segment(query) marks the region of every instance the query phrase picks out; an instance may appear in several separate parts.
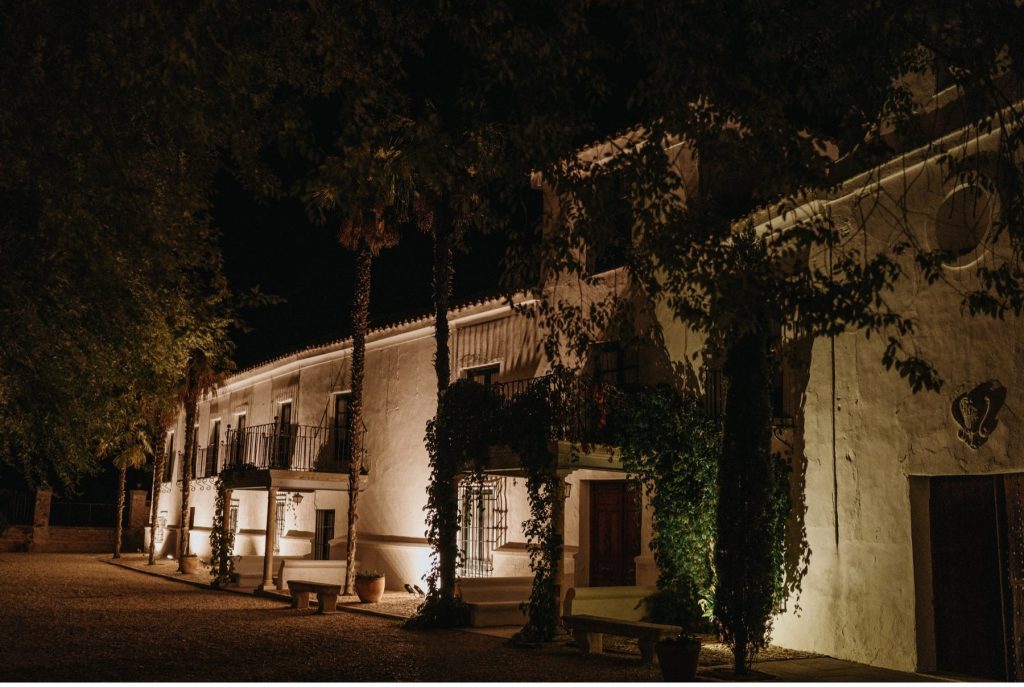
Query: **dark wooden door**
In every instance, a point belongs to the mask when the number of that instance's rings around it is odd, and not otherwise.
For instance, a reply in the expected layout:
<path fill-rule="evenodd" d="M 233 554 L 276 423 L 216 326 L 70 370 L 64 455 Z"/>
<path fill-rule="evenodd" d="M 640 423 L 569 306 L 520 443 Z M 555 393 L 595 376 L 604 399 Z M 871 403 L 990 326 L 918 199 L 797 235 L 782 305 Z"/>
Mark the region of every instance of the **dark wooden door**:
<path fill-rule="evenodd" d="M 315 536 L 313 550 L 313 557 L 317 560 L 330 560 L 330 540 L 334 537 L 335 521 L 335 510 L 331 509 L 316 509 L 316 517 Z"/>
<path fill-rule="evenodd" d="M 635 572 L 635 559 L 640 553 L 640 506 L 638 493 L 634 486 L 624 481 L 591 481 L 590 532 L 590 586 L 603 586 L 634 585 L 636 581 Z"/>
<path fill-rule="evenodd" d="M 1005 558 L 1004 500 L 1001 480 L 990 476 L 935 478 L 931 480 L 930 506 L 936 653 L 937 668 L 941 671 L 1005 681 L 1011 672 L 1008 657 L 1013 643 L 1007 627 L 1007 592 Z"/>

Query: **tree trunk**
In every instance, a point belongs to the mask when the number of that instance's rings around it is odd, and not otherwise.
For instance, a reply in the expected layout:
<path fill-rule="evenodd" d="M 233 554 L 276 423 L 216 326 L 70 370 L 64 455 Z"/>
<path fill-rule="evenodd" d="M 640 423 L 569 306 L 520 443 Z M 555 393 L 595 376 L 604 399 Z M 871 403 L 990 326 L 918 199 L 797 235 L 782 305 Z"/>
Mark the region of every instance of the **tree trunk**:
<path fill-rule="evenodd" d="M 358 512 L 359 480 L 362 468 L 363 434 L 361 430 L 363 422 L 363 395 L 366 339 L 368 325 L 373 253 L 366 241 L 360 243 L 356 261 L 355 282 L 352 313 L 353 333 L 353 345 L 348 425 L 346 429 L 349 444 L 349 496 L 346 559 L 345 594 L 352 595 L 354 591 Z"/>
<path fill-rule="evenodd" d="M 764 323 L 753 323 L 753 330 L 742 334 L 728 344 L 725 370 L 728 380 L 723 436 L 723 447 L 719 468 L 718 535 L 715 551 L 715 561 L 718 574 L 715 610 L 734 655 L 734 668 L 737 673 L 745 673 L 752 655 L 765 641 L 773 608 L 773 548 L 782 544 L 773 540 L 771 499 L 773 491 L 774 473 L 771 452 L 770 368 L 767 327 Z"/>
<path fill-rule="evenodd" d="M 446 202 L 442 201 L 438 206 L 435 216 L 434 235 L 433 278 L 436 353 L 434 362 L 437 382 L 438 406 L 450 383 L 449 325 L 447 319 L 454 272 L 452 256 L 452 230 L 451 219 Z M 440 532 L 439 559 L 439 577 L 440 597 L 443 602 L 450 602 L 454 600 L 458 551 L 458 533 L 457 528 Z M 457 479 L 450 486 L 449 502 L 442 507 L 439 503 L 439 510 L 458 510 Z"/>
<path fill-rule="evenodd" d="M 435 217 L 434 251 L 433 260 L 433 288 L 436 350 L 434 363 L 437 382 L 438 401 L 443 396 L 450 382 L 449 327 L 447 316 L 452 288 L 454 271 L 450 221 L 446 208 L 441 207 Z"/>
<path fill-rule="evenodd" d="M 123 537 L 123 520 L 126 498 L 126 482 L 127 464 L 122 464 L 119 469 L 118 494 L 115 539 L 115 544 L 113 558 L 117 559 L 121 558 L 121 552 Z"/>
<path fill-rule="evenodd" d="M 153 454 L 153 471 L 151 487 L 150 538 L 148 552 L 148 565 L 155 565 L 156 547 L 155 534 L 157 523 L 162 480 L 166 453 L 163 449 L 161 439 L 163 432 L 162 415 L 158 413 L 151 428 L 150 443 Z"/>
<path fill-rule="evenodd" d="M 195 449 L 195 433 L 194 426 L 197 413 L 198 391 L 190 389 L 186 392 L 185 407 L 185 438 L 183 450 L 182 468 L 181 504 L 178 547 L 179 571 L 184 573 L 182 558 L 189 554 L 189 506 L 190 484 L 193 472 L 193 466 L 192 455 Z"/>

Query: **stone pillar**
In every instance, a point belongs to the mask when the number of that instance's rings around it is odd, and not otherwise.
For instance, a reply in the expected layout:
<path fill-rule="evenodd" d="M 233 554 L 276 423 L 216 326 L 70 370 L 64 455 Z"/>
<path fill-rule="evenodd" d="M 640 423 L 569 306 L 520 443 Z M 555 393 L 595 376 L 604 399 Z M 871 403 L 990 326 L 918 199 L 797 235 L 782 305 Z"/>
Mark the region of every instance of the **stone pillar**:
<path fill-rule="evenodd" d="M 47 487 L 41 487 L 36 491 L 34 508 L 32 537 L 28 549 L 30 551 L 40 551 L 45 549 L 49 541 L 49 524 L 52 496 L 52 490 Z"/>
<path fill-rule="evenodd" d="M 565 591 L 565 569 L 566 565 L 565 554 L 565 527 L 566 473 L 560 471 L 556 474 L 557 478 L 552 516 L 554 531 L 561 535 L 563 542 L 563 548 L 562 559 L 552 563 L 557 567 L 554 571 L 555 587 L 554 593 L 555 617 L 562 618 L 561 607 L 563 595 Z"/>
<path fill-rule="evenodd" d="M 141 550 L 145 543 L 145 532 L 148 522 L 149 513 L 147 507 L 147 491 L 142 489 L 132 489 L 129 493 L 129 523 L 123 547 L 126 550 Z"/>
<path fill-rule="evenodd" d="M 273 555 L 275 543 L 276 531 L 276 512 L 278 487 L 269 487 L 268 492 L 264 558 L 263 581 L 260 588 L 265 591 L 273 588 Z"/>

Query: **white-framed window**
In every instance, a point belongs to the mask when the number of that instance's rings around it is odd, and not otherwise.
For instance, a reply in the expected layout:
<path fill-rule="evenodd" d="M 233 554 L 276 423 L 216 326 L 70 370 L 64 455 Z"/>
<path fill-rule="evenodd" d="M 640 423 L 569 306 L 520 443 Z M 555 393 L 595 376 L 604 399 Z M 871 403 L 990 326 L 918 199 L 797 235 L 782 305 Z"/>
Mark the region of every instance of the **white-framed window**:
<path fill-rule="evenodd" d="M 485 365 L 473 367 L 465 369 L 465 378 L 471 382 L 479 383 L 485 386 L 490 386 L 496 383 L 501 371 L 499 362 Z"/>

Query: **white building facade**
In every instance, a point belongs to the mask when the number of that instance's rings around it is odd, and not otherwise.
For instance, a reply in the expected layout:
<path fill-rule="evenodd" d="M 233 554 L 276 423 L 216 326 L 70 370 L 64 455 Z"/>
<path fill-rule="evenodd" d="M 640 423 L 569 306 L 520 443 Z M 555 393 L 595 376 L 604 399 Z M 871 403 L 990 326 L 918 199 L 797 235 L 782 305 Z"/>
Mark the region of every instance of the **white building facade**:
<path fill-rule="evenodd" d="M 799 589 L 773 623 L 775 644 L 900 670 L 945 671 L 992 678 L 1020 677 L 1024 622 L 1024 456 L 1019 447 L 1024 435 L 1024 329 L 1020 320 L 964 316 L 959 307 L 963 293 L 975 285 L 977 267 L 1014 259 L 1007 241 L 989 244 L 1001 200 L 999 191 L 949 182 L 938 161 L 939 149 L 917 149 L 859 177 L 795 213 L 829 213 L 869 255 L 909 236 L 923 247 L 948 249 L 953 255 L 936 285 L 907 275 L 891 298 L 894 309 L 914 316 L 920 328 L 909 340 L 918 355 L 934 363 L 947 382 L 940 392 L 913 393 L 905 379 L 881 366 L 885 342 L 854 332 L 804 343 L 798 362 L 787 361 L 776 446 L 792 465 L 793 510 L 791 537 L 808 556 Z M 239 456 L 249 455 L 256 469 L 232 491 L 236 554 L 266 560 L 268 513 L 272 512 L 277 557 L 343 560 L 348 497 L 341 432 L 349 387 L 350 341 L 341 341 L 292 354 L 236 374 L 199 405 L 197 473 L 213 475 Z M 429 470 L 423 435 L 437 408 L 432 321 L 425 317 L 372 331 L 368 339 L 364 401 L 366 464 L 359 509 L 359 568 L 385 571 L 390 590 L 421 583 L 430 566 L 423 513 Z M 566 467 L 564 591 L 570 587 L 654 583 L 658 574 L 649 551 L 650 515 L 612 454 Z M 512 386 L 547 374 L 538 323 L 497 299 L 450 312 L 452 377 Z M 523 523 L 530 517 L 523 478 L 497 473 L 463 491 L 461 504 L 475 515 L 460 536 L 468 575 L 530 575 Z M 589 374 L 605 373 L 648 385 L 667 380 L 668 362 L 689 364 L 704 340 L 658 309 L 664 348 L 631 354 L 611 343 L 588 363 Z M 168 440 L 177 459 L 161 493 L 158 542 L 165 554 L 173 551 L 178 513 L 182 419 Z M 213 477 L 202 477 L 193 483 L 191 548 L 207 558 L 214 508 Z M 975 135 L 967 152 L 983 170 L 999 145 L 1000 130 Z M 622 290 L 624 278 L 620 270 L 608 273 L 603 289 Z M 792 216 L 771 221 L 771 230 L 784 230 Z M 915 274 L 908 253 L 906 275 Z M 897 233 L 892 217 L 905 221 Z"/>

